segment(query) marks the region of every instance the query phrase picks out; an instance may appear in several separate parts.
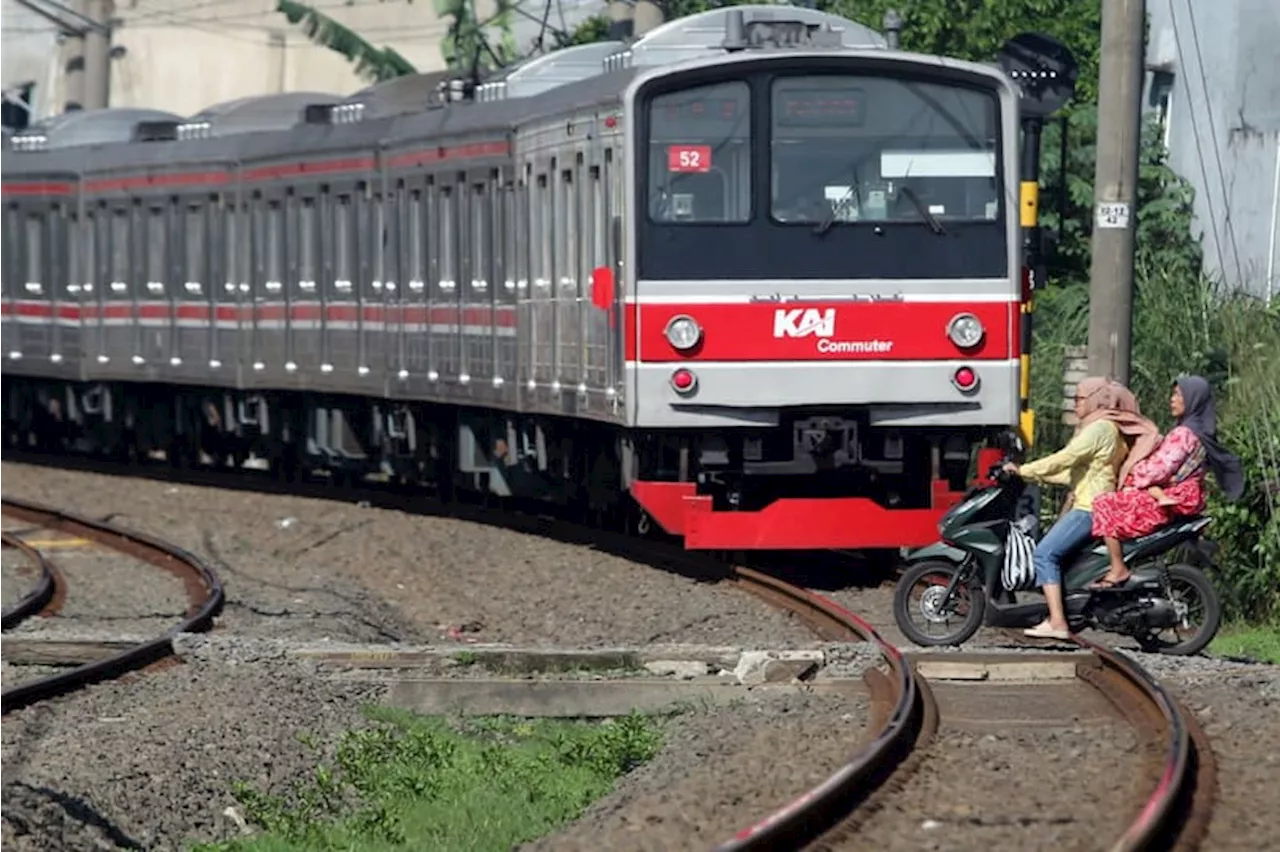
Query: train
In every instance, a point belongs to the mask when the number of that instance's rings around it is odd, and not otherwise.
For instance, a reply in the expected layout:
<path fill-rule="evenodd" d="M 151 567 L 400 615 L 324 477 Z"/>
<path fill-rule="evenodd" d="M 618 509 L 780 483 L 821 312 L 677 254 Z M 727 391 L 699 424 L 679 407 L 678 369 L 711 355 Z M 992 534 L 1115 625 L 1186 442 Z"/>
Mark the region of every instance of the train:
<path fill-rule="evenodd" d="M 481 80 L 421 75 L 381 82 L 349 97 L 298 91 L 236 100 L 188 116 L 123 107 L 64 113 L 6 137 L 3 161 L 3 417 L 8 446 L 72 448 L 131 460 L 163 454 L 173 466 L 267 464 L 278 477 L 392 478 L 399 482 L 555 504 L 609 523 L 679 537 L 690 550 L 894 549 L 933 542 L 939 517 L 962 495 L 979 464 L 1030 438 L 1026 393 L 1032 277 L 1026 264 L 1024 152 L 1027 88 L 1005 66 L 904 52 L 858 22 L 802 7 L 737 6 L 670 21 L 633 42 L 611 41 L 558 50 Z"/>

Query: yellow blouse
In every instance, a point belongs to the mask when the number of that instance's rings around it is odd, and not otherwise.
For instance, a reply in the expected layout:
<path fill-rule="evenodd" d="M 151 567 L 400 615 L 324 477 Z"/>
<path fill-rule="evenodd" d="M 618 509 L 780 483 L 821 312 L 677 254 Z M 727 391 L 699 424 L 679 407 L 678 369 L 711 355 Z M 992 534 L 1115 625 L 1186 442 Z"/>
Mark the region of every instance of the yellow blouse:
<path fill-rule="evenodd" d="M 1128 452 L 1128 447 L 1115 424 L 1108 420 L 1099 420 L 1082 429 L 1062 450 L 1019 467 L 1019 473 L 1026 481 L 1067 486 L 1073 488 L 1074 500 L 1072 508 L 1091 511 L 1093 497 L 1116 490 L 1118 469 Z"/>

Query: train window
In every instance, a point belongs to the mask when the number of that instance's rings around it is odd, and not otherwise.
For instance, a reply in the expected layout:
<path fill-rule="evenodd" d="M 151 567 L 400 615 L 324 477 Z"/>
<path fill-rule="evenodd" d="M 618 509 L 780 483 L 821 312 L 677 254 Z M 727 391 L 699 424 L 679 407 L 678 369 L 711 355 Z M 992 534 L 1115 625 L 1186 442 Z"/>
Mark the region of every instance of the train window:
<path fill-rule="evenodd" d="M 375 238 L 380 240 L 380 246 L 374 246 L 376 268 L 373 275 L 373 286 L 375 290 L 381 289 L 386 296 L 390 297 L 395 293 L 399 276 L 399 226 L 399 194 L 375 195 L 374 202 Z"/>
<path fill-rule="evenodd" d="M 43 293 L 45 280 L 46 224 L 43 216 L 39 214 L 29 214 L 26 219 L 25 230 L 25 273 L 24 290 L 29 295 L 39 295 Z"/>
<path fill-rule="evenodd" d="M 267 205 L 264 241 L 264 280 L 266 292 L 276 294 L 282 291 L 285 277 L 284 260 L 284 212 L 279 201 L 269 201 Z"/>
<path fill-rule="evenodd" d="M 572 170 L 564 169 L 561 173 L 561 188 L 557 240 L 557 270 L 560 286 L 576 296 L 578 292 L 578 239 L 580 204 L 578 183 Z"/>
<path fill-rule="evenodd" d="M 94 283 L 99 277 L 98 226 L 97 221 L 99 217 L 93 210 L 89 210 L 80 224 L 79 240 L 82 246 L 81 263 L 78 278 L 73 279 L 73 286 L 78 285 L 78 290 L 83 293 L 91 293 L 94 288 Z"/>
<path fill-rule="evenodd" d="M 333 236 L 333 288 L 340 294 L 350 294 L 353 286 L 355 253 L 354 244 L 354 225 L 353 220 L 354 210 L 351 197 L 347 195 L 337 196 L 333 208 L 334 223 Z"/>
<path fill-rule="evenodd" d="M 1001 191 L 997 169 L 998 112 L 994 93 L 971 88 L 880 76 L 823 75 L 782 77 L 773 81 L 771 97 L 771 213 L 777 222 L 925 221 L 931 219 L 996 219 Z"/>
<path fill-rule="evenodd" d="M 410 292 L 418 292 L 422 291 L 425 274 L 423 258 L 423 247 L 425 236 L 425 225 L 423 217 L 424 200 L 421 192 L 416 190 L 409 193 L 409 201 L 406 212 L 407 227 L 406 252 L 407 268 L 403 277 L 406 278 Z"/>
<path fill-rule="evenodd" d="M 694 87 L 653 97 L 649 105 L 648 207 L 651 219 L 664 223 L 747 223 L 751 215 L 751 117 L 749 85 L 741 80 Z"/>
<path fill-rule="evenodd" d="M 473 187 L 471 206 L 470 250 L 471 266 L 470 272 L 473 291 L 477 294 L 487 293 L 490 276 L 488 268 L 492 255 L 490 244 L 490 230 L 488 223 L 487 187 L 485 183 L 475 183 Z"/>
<path fill-rule="evenodd" d="M 439 227 L 437 248 L 437 255 L 439 260 L 438 275 L 438 286 L 445 296 L 449 297 L 455 292 L 457 276 L 455 261 L 456 246 L 455 235 L 455 201 L 451 186 L 438 187 L 439 211 L 437 222 Z"/>
<path fill-rule="evenodd" d="M 204 208 L 197 205 L 188 205 L 185 209 L 183 226 L 184 242 L 184 269 L 183 296 L 192 299 L 202 298 L 206 281 L 206 241 Z"/>
<path fill-rule="evenodd" d="M 297 255 L 297 276 L 298 288 L 304 296 L 313 296 L 317 286 L 316 240 L 317 220 L 315 199 L 303 198 L 298 208 L 296 249 Z"/>
<path fill-rule="evenodd" d="M 145 271 L 147 292 L 152 295 L 162 295 L 165 291 L 165 284 L 168 277 L 166 269 L 168 246 L 167 210 L 161 206 L 147 209 L 146 242 L 146 266 Z"/>
<path fill-rule="evenodd" d="M 112 210 L 109 236 L 110 240 L 111 264 L 109 289 L 112 294 L 118 296 L 127 293 L 129 283 L 132 277 L 130 260 L 132 255 L 130 242 L 131 232 L 130 211 L 123 209 Z"/>
<path fill-rule="evenodd" d="M 551 278 L 551 258 L 550 233 L 551 201 L 546 174 L 536 176 L 536 186 L 530 218 L 531 266 L 532 288 L 544 288 L 550 285 Z"/>
<path fill-rule="evenodd" d="M 607 248 L 607 205 L 605 195 L 606 189 L 600 166 L 591 166 L 589 171 L 590 179 L 590 205 L 587 221 L 591 223 L 592 232 L 591 247 L 586 265 L 588 274 L 597 267 L 608 265 Z"/>

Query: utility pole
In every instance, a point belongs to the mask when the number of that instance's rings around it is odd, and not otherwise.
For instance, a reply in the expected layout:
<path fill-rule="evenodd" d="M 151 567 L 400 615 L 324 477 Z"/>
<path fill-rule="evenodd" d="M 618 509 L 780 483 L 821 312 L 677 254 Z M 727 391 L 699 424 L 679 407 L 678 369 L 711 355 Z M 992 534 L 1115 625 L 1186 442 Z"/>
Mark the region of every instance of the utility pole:
<path fill-rule="evenodd" d="M 111 19 L 115 9 L 112 0 L 80 0 L 77 7 L 83 17 L 98 25 L 85 27 L 83 38 L 84 88 L 83 106 L 87 109 L 104 108 L 109 105 L 111 49 Z"/>
<path fill-rule="evenodd" d="M 1128 383 L 1130 377 L 1132 317 L 1134 286 L 1134 241 L 1136 226 L 1136 188 L 1139 164 L 1141 96 L 1144 76 L 1143 61 L 1146 19 L 1144 0 L 1102 0 L 1102 21 L 1094 217 L 1090 279 L 1090 306 L 1088 358 L 1089 373 Z"/>

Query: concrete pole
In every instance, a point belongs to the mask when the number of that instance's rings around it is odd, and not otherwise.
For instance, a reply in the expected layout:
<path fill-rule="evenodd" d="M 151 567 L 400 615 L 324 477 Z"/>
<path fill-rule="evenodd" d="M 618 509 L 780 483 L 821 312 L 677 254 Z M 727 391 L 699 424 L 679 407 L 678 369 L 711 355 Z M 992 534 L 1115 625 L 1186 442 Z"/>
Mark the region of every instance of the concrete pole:
<path fill-rule="evenodd" d="M 637 37 L 641 37 L 664 22 L 664 13 L 660 6 L 651 0 L 637 0 L 634 9 L 634 32 Z"/>
<path fill-rule="evenodd" d="M 1102 0 L 1102 25 L 1094 215 L 1090 277 L 1090 307 L 1088 355 L 1089 372 L 1125 383 L 1130 379 L 1132 316 L 1134 289 L 1134 241 L 1136 225 L 1136 190 L 1140 136 L 1140 113 L 1144 74 L 1145 0 Z"/>
<path fill-rule="evenodd" d="M 110 22 L 114 12 L 113 0 L 79 0 L 77 10 L 88 19 L 102 25 L 102 29 L 88 28 L 83 37 L 83 97 L 82 104 L 85 109 L 105 108 L 109 105 L 111 49 Z"/>

